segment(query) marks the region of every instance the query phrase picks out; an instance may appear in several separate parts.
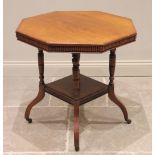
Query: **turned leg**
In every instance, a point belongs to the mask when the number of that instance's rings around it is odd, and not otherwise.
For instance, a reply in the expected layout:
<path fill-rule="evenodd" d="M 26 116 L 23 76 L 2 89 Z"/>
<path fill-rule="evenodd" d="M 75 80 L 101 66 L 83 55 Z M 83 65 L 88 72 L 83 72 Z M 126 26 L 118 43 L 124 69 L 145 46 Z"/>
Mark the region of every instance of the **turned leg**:
<path fill-rule="evenodd" d="M 75 93 L 79 93 L 80 89 L 80 75 L 79 66 L 80 54 L 78 53 L 74 53 L 72 54 L 73 60 L 72 58 L 73 66 L 73 81 Z M 78 151 L 79 151 L 79 105 L 81 105 L 77 102 L 75 103 L 74 104 L 74 142 L 75 150 Z"/>
<path fill-rule="evenodd" d="M 79 151 L 79 103 L 75 103 L 74 106 L 74 142 L 75 150 L 78 151 Z"/>
<path fill-rule="evenodd" d="M 29 118 L 32 107 L 35 105 L 44 98 L 45 94 L 44 87 L 44 56 L 43 51 L 39 49 L 38 54 L 38 61 L 39 73 L 39 77 L 40 81 L 39 82 L 39 90 L 38 94 L 34 100 L 27 106 L 25 113 L 25 119 L 30 123 L 33 121 L 31 120 L 33 119 Z"/>
<path fill-rule="evenodd" d="M 114 91 L 114 81 L 113 83 L 114 79 L 115 66 L 116 60 L 116 55 L 115 53 L 116 49 L 112 49 L 111 51 L 110 49 L 109 64 L 109 68 L 110 76 L 109 80 L 110 80 L 109 84 L 109 88 L 108 95 L 111 100 L 118 106 L 119 106 L 123 113 L 125 121 L 129 124 L 132 122 L 130 121 L 132 120 L 128 119 L 128 114 L 126 108 L 117 98 Z"/>

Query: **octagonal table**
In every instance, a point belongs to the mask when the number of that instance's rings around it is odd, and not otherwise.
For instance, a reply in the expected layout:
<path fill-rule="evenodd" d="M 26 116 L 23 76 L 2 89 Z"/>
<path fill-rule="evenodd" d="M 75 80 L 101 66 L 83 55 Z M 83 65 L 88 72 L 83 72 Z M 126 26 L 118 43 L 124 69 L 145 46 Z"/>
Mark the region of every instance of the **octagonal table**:
<path fill-rule="evenodd" d="M 23 19 L 20 24 L 16 31 L 17 39 L 21 41 L 29 44 L 38 48 L 38 56 L 39 76 L 40 80 L 39 85 L 39 90 L 38 94 L 34 100 L 29 104 L 25 112 L 25 117 L 28 122 L 31 123 L 30 112 L 33 106 L 37 104 L 38 102 L 44 98 L 45 92 L 50 94 L 73 105 L 74 107 L 74 140 L 75 150 L 78 151 L 79 149 L 79 106 L 85 103 L 103 95 L 108 93 L 109 98 L 122 110 L 125 120 L 128 124 L 132 122 L 128 117 L 127 111 L 124 105 L 119 101 L 115 95 L 114 90 L 114 74 L 115 68 L 116 56 L 115 52 L 117 47 L 124 45 L 131 42 L 135 41 L 136 37 L 136 31 L 131 19 L 97 11 L 56 11 L 27 18 Z M 102 53 L 110 50 L 109 63 L 109 69 L 110 75 L 109 80 L 109 84 L 107 85 L 85 76 L 80 73 L 79 66 L 80 54 L 83 53 L 89 54 L 94 53 Z M 51 53 L 56 52 L 63 54 L 64 53 L 72 53 L 73 71 L 72 75 L 68 76 L 56 81 L 46 84 L 44 82 L 44 55 L 43 50 Z"/>

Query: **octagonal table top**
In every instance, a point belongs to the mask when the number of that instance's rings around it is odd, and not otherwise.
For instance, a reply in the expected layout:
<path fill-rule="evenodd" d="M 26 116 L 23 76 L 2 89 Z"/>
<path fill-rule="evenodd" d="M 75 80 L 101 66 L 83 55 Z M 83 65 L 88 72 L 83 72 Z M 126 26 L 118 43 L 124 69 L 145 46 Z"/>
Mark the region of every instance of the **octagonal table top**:
<path fill-rule="evenodd" d="M 55 11 L 57 12 L 52 12 L 31 17 L 26 18 L 22 20 L 16 31 L 16 35 L 18 40 L 22 41 L 42 49 L 47 51 L 64 52 L 103 52 L 110 49 L 135 41 L 136 37 L 136 31 L 133 23 L 131 19 L 107 13 L 96 11 Z"/>

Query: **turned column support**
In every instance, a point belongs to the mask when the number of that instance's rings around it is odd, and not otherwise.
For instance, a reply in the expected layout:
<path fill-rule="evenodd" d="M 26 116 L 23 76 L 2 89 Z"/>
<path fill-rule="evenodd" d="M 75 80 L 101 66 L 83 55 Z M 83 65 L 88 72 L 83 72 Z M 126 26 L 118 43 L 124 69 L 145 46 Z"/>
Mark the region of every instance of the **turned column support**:
<path fill-rule="evenodd" d="M 43 50 L 38 49 L 38 63 L 39 73 L 39 77 L 40 81 L 39 82 L 39 86 L 44 85 L 44 55 Z"/>
<path fill-rule="evenodd" d="M 108 95 L 111 100 L 120 108 L 123 113 L 125 121 L 129 124 L 132 122 L 130 121 L 132 120 L 128 119 L 128 113 L 125 106 L 124 107 L 123 103 L 120 102 L 122 101 L 119 101 L 115 94 L 114 89 L 114 77 L 115 69 L 116 59 L 116 55 L 115 53 L 116 49 L 112 49 L 111 51 L 110 49 L 109 62 L 109 71 L 110 75 L 109 80 L 109 86 Z"/>
<path fill-rule="evenodd" d="M 72 69 L 72 73 L 74 84 L 75 89 L 80 89 L 80 69 L 79 68 L 80 64 L 79 66 L 80 57 L 80 53 L 72 53 L 72 61 L 73 65 Z"/>
<path fill-rule="evenodd" d="M 72 72 L 73 81 L 75 92 L 75 94 L 78 94 L 80 91 L 80 74 L 79 65 L 80 57 L 80 53 L 73 53 L 72 56 L 72 61 L 73 65 Z M 75 150 L 78 151 L 79 151 L 79 108 L 80 104 L 81 103 L 77 102 L 75 103 L 74 104 L 74 142 Z"/>
<path fill-rule="evenodd" d="M 45 94 L 44 87 L 44 55 L 43 50 L 38 49 L 38 60 L 39 76 L 39 80 L 40 78 L 39 83 L 39 91 L 36 97 L 36 99 L 35 97 L 33 101 L 32 99 L 32 101 L 27 107 L 25 113 L 25 119 L 30 123 L 33 121 L 31 120 L 33 119 L 29 118 L 31 110 L 32 110 L 33 106 L 34 106 L 40 101 L 44 98 Z"/>
<path fill-rule="evenodd" d="M 115 87 L 114 86 L 114 76 L 115 70 L 116 58 L 116 54 L 115 53 L 116 49 L 112 49 L 111 51 L 110 49 L 109 63 L 109 71 L 110 75 L 109 79 L 110 81 L 109 82 L 109 86 Z"/>

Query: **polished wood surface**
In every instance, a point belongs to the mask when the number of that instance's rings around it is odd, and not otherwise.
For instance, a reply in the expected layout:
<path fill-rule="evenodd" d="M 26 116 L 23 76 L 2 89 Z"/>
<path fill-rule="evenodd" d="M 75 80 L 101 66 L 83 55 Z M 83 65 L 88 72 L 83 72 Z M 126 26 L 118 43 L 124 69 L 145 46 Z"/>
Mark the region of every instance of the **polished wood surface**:
<path fill-rule="evenodd" d="M 131 123 L 131 121 L 128 117 L 128 113 L 125 106 L 124 107 L 123 103 L 120 102 L 122 101 L 119 101 L 115 94 L 114 89 L 114 81 L 113 83 L 114 79 L 115 68 L 116 60 L 116 55 L 115 53 L 116 49 L 114 49 L 110 51 L 109 60 L 109 72 L 110 74 L 109 81 L 110 79 L 109 84 L 108 88 L 109 86 L 108 96 L 121 110 L 123 113 L 125 121 L 129 124 Z"/>
<path fill-rule="evenodd" d="M 42 50 L 38 49 L 38 60 L 39 76 L 39 80 L 40 78 L 39 83 L 39 90 L 38 94 L 34 100 L 32 100 L 32 101 L 27 107 L 25 113 L 25 119 L 30 123 L 32 123 L 32 119 L 30 118 L 30 114 L 31 110 L 33 107 L 34 106 L 44 98 L 45 94 L 44 85 L 45 87 L 44 82 L 44 54 Z"/>
<path fill-rule="evenodd" d="M 66 46 L 68 46 L 68 52 L 74 51 L 77 46 L 78 46 L 77 50 L 81 52 L 102 52 L 107 50 L 111 48 L 117 47 L 130 42 L 134 41 L 136 37 L 136 31 L 131 19 L 110 14 L 102 12 L 96 11 L 58 11 L 31 17 L 23 19 L 16 31 L 18 40 L 20 40 L 30 44 L 34 46 L 39 47 L 47 51 L 62 51 L 67 52 Z M 92 46 L 92 50 L 90 47 L 87 46 Z M 85 50 L 82 50 L 85 46 Z M 79 48 L 81 46 L 81 51 Z"/>
<path fill-rule="evenodd" d="M 45 92 L 57 97 L 62 100 L 66 101 L 74 106 L 74 142 L 75 150 L 79 152 L 79 137 L 80 133 L 79 124 L 79 106 L 105 94 L 108 93 L 109 98 L 120 108 L 123 113 L 125 121 L 130 125 L 131 121 L 128 117 L 127 111 L 124 105 L 118 99 L 115 94 L 114 89 L 114 76 L 116 60 L 116 47 L 135 41 L 136 37 L 136 31 L 132 22 L 130 19 L 106 13 L 95 11 L 61 11 L 59 12 L 53 12 L 24 19 L 19 26 L 16 32 L 17 39 L 24 42 L 34 46 L 39 49 L 38 55 L 39 77 L 39 90 L 38 94 L 34 100 L 27 106 L 25 113 L 25 117 L 28 122 L 31 123 L 30 113 L 33 107 L 43 99 L 45 95 Z M 93 53 L 91 52 L 100 53 L 108 50 L 110 50 L 109 63 L 109 70 L 110 76 L 108 85 L 85 76 L 80 74 L 79 63 L 81 53 Z M 72 75 L 63 78 L 53 82 L 46 84 L 44 82 L 44 55 L 43 50 L 51 52 L 68 52 L 72 53 L 72 61 L 73 65 L 72 70 Z"/>
<path fill-rule="evenodd" d="M 81 78 L 80 73 L 79 65 L 80 57 L 80 53 L 72 53 L 72 58 L 73 56 L 72 61 L 73 65 L 72 69 L 73 73 L 72 71 L 73 89 L 74 87 L 73 91 L 79 95 L 81 90 L 80 89 L 80 76 Z M 76 100 L 78 101 L 75 101 L 73 105 L 74 105 L 74 142 L 75 150 L 78 151 L 79 151 L 79 112 L 80 100 Z"/>
<path fill-rule="evenodd" d="M 72 60 L 73 65 L 72 69 L 73 73 L 72 74 L 74 83 L 74 87 L 76 88 L 73 88 L 78 90 L 79 89 L 80 91 L 80 71 L 79 67 L 80 53 L 73 53 L 72 56 L 73 57 Z"/>
<path fill-rule="evenodd" d="M 107 93 L 108 93 L 108 85 L 104 84 L 103 83 L 90 78 L 80 74 L 80 89 L 75 89 L 75 84 L 72 75 L 68 76 L 56 81 L 49 83 L 45 85 L 45 91 L 52 95 L 53 95 L 71 104 L 73 104 L 76 102 L 80 102 L 80 104 L 83 104 L 96 98 Z"/>
<path fill-rule="evenodd" d="M 79 143 L 80 132 L 79 125 L 79 106 L 90 101 L 107 93 L 108 93 L 109 100 L 110 99 L 120 108 L 124 116 L 125 121 L 130 125 L 131 121 L 128 117 L 128 113 L 125 106 L 118 99 L 115 94 L 114 89 L 114 76 L 116 60 L 116 55 L 115 53 L 116 49 L 114 49 L 110 50 L 109 63 L 109 71 L 110 75 L 109 80 L 109 85 L 100 82 L 80 74 L 79 63 L 80 57 L 80 53 L 72 53 L 73 59 L 72 58 L 73 65 L 73 69 L 72 67 L 73 72 L 72 75 L 66 77 L 50 83 L 45 85 L 44 80 L 44 56 L 43 51 L 39 49 L 38 55 L 39 77 L 40 78 L 39 85 L 39 90 L 38 94 L 34 100 L 27 106 L 25 113 L 25 119 L 30 123 L 32 123 L 32 119 L 30 117 L 30 113 L 33 107 L 43 99 L 45 95 L 45 92 L 57 97 L 62 100 L 66 101 L 74 106 L 74 142 L 75 150 L 78 151 L 80 150 Z"/>
<path fill-rule="evenodd" d="M 78 151 L 79 151 L 80 147 L 79 149 L 79 132 L 80 134 L 79 129 L 79 106 L 80 106 L 79 102 L 75 102 L 77 103 L 74 103 L 74 142 L 75 150 Z"/>

